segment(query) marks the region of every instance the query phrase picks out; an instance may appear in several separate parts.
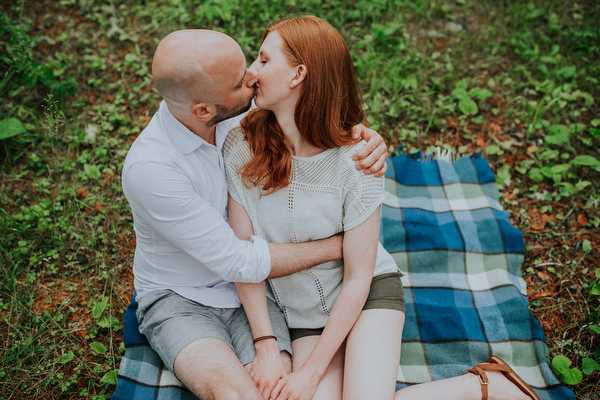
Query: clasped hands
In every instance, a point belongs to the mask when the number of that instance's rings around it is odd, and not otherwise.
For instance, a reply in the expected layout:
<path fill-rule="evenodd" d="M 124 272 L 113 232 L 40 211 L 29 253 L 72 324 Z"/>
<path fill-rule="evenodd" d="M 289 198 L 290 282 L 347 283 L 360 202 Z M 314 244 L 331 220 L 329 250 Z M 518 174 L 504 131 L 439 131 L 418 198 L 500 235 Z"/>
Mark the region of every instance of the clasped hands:
<path fill-rule="evenodd" d="M 288 354 L 280 354 L 276 341 L 266 341 L 266 343 L 257 343 L 256 348 L 256 357 L 250 366 L 249 373 L 259 392 L 264 400 L 311 400 L 315 393 L 319 380 L 318 374 L 305 368 L 300 368 L 297 372 L 290 373 L 291 369 L 291 361 Z"/>

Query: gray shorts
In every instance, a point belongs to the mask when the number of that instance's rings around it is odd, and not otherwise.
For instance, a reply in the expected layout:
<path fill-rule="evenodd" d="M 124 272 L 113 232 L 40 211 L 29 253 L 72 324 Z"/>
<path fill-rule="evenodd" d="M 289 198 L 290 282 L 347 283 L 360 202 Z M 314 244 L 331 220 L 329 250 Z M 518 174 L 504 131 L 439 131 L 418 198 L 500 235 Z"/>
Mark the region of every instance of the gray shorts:
<path fill-rule="evenodd" d="M 202 338 L 217 338 L 228 344 L 236 354 L 244 366 L 255 359 L 255 351 L 251 329 L 243 308 L 217 308 L 203 305 L 183 297 L 170 290 L 160 290 L 145 294 L 138 302 L 137 318 L 140 324 L 139 330 L 148 340 L 151 346 L 158 354 L 169 369 L 174 372 L 174 361 L 179 352 L 192 341 Z M 291 355 L 291 341 L 283 313 L 273 301 L 267 299 L 269 313 L 274 334 L 278 337 L 277 341 L 280 351 L 287 351 Z"/>

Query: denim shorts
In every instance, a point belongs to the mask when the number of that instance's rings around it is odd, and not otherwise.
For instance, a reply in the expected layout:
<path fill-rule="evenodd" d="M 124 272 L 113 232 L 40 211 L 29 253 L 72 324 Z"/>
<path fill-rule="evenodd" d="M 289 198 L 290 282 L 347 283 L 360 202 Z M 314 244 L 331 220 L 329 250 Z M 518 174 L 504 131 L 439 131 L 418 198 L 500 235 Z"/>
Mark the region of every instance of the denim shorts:
<path fill-rule="evenodd" d="M 173 372 L 175 358 L 182 349 L 190 343 L 201 338 L 217 338 L 228 344 L 238 357 L 243 365 L 252 362 L 255 356 L 255 351 L 251 329 L 243 308 L 217 308 L 203 305 L 183 297 L 170 290 L 161 290 L 148 293 L 138 300 L 138 310 L 136 315 L 140 325 L 139 330 L 148 340 L 151 346 L 158 354 L 169 369 Z M 269 313 L 274 334 L 277 336 L 277 340 L 280 351 L 286 351 L 291 355 L 291 341 L 283 313 L 273 301 L 267 299 Z"/>

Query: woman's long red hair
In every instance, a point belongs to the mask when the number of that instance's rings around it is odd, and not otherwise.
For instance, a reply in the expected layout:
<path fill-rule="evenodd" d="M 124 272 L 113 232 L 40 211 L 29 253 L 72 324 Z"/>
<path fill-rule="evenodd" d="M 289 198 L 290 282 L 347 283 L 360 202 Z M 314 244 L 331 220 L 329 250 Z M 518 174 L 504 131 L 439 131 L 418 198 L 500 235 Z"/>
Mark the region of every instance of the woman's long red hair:
<path fill-rule="evenodd" d="M 295 111 L 295 122 L 304 139 L 314 146 L 325 149 L 347 145 L 353 143 L 350 129 L 364 120 L 363 106 L 356 75 L 348 48 L 339 32 L 328 23 L 316 17 L 308 16 L 281 20 L 267 27 L 262 36 L 261 44 L 269 34 L 277 30 L 285 43 L 283 51 L 286 55 L 291 66 L 306 65 L 307 73 Z M 242 170 L 242 179 L 253 185 L 259 185 L 268 193 L 289 186 L 291 171 L 291 154 L 284 142 L 284 136 L 272 111 L 256 109 L 250 112 L 241 124 L 246 133 L 246 138 L 253 153 L 253 158 Z"/>

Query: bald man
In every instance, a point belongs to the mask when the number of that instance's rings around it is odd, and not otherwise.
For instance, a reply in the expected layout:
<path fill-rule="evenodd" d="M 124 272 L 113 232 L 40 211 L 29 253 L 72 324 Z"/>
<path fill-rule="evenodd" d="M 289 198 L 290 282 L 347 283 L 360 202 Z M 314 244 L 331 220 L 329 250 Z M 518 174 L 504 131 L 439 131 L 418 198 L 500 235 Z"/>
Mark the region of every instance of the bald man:
<path fill-rule="evenodd" d="M 227 35 L 209 30 L 182 30 L 170 34 L 161 41 L 154 55 L 152 70 L 156 88 L 164 99 L 159 110 L 132 146 L 123 165 L 122 186 L 132 210 L 137 241 L 133 267 L 137 295 L 140 330 L 171 371 L 200 399 L 267 399 L 280 374 L 289 371 L 291 348 L 284 317 L 273 301 L 268 300 L 273 328 L 254 338 L 233 282 L 260 282 L 266 279 L 290 274 L 317 264 L 341 258 L 341 236 L 300 244 L 269 243 L 255 235 L 251 241 L 238 240 L 227 223 L 227 186 L 223 163 L 222 146 L 228 132 L 251 106 L 257 78 L 246 66 L 246 59 L 239 45 Z M 356 131 L 369 141 L 359 158 L 365 158 L 357 167 L 370 166 L 369 172 L 384 174 L 386 149 L 381 136 L 359 125 Z M 282 365 L 264 367 L 256 386 L 247 372 L 257 353 L 281 351 Z"/>

